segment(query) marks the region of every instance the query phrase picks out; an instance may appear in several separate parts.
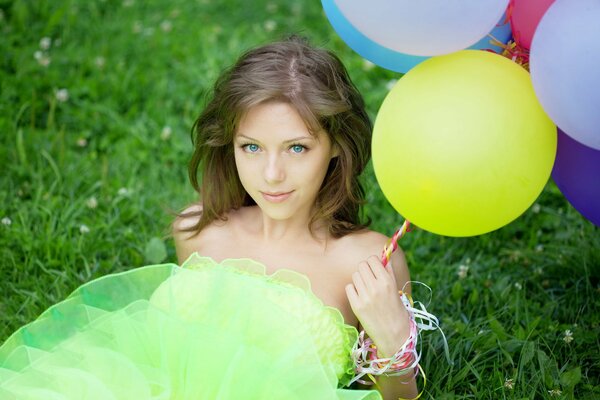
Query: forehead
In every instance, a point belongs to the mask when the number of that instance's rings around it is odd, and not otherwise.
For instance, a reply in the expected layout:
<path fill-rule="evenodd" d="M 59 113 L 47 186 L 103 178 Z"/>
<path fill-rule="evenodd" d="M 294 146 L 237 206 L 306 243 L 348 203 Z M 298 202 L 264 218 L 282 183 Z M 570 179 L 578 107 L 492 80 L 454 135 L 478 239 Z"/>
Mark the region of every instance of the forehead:
<path fill-rule="evenodd" d="M 287 102 L 275 101 L 269 101 L 252 106 L 241 115 L 235 134 L 236 136 L 241 135 L 256 137 L 269 137 L 310 136 L 318 138 L 326 134 L 320 129 L 315 132 L 309 127 L 307 122 L 293 105 Z"/>

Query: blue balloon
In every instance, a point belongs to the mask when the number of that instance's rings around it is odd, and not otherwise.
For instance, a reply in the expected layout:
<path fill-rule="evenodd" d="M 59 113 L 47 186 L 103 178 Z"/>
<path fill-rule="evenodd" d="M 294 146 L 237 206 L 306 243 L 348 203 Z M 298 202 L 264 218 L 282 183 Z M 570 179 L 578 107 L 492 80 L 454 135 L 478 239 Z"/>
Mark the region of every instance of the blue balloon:
<path fill-rule="evenodd" d="M 335 0 L 322 0 L 322 6 L 332 26 L 337 33 L 347 45 L 364 58 L 384 68 L 397 72 L 405 73 L 418 64 L 431 57 L 409 55 L 392 50 L 386 47 L 382 46 L 370 39 L 353 26 L 346 18 L 335 4 Z M 511 37 L 511 31 L 509 22 L 504 23 L 505 16 L 503 16 L 496 27 L 490 33 L 499 41 L 506 44 Z M 498 53 L 502 52 L 502 48 L 491 44 L 487 35 L 469 49 L 490 49 Z"/>

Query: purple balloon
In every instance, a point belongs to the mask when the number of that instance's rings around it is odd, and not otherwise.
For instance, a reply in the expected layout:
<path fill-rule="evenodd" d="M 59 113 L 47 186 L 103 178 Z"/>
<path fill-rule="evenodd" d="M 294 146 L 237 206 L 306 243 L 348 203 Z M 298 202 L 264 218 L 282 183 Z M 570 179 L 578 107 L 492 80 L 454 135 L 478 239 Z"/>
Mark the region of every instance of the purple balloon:
<path fill-rule="evenodd" d="M 557 154 L 552 173 L 553 179 L 562 193 L 575 209 L 596 226 L 600 226 L 600 150 L 588 147 L 573 139 L 559 129 L 558 133 Z"/>

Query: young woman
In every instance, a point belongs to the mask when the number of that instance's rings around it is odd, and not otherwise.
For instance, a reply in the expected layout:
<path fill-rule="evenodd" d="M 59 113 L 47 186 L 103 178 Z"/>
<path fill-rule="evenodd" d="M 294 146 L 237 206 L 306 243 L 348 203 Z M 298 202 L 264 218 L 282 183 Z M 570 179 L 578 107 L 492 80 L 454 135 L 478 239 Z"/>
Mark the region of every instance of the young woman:
<path fill-rule="evenodd" d="M 265 264 L 268 274 L 285 267 L 309 277 L 313 293 L 326 304 L 339 310 L 347 324 L 362 329 L 373 339 L 383 357 L 390 357 L 403 345 L 409 334 L 408 316 L 397 292 L 410 280 L 406 262 L 400 249 L 392 257 L 392 267 L 384 268 L 379 256 L 388 238 L 367 228 L 359 219 L 359 207 L 365 200 L 358 178 L 370 157 L 371 125 L 361 97 L 338 58 L 328 51 L 313 48 L 299 38 L 257 48 L 243 55 L 233 67 L 223 73 L 215 85 L 213 96 L 196 122 L 193 133 L 195 149 L 189 168 L 192 183 L 200 194 L 201 202 L 186 209 L 174 224 L 174 236 L 179 261 L 184 262 L 194 251 L 219 262 L 229 258 L 250 258 Z M 391 398 L 416 395 L 414 380 L 406 385 L 401 378 L 382 377 L 379 388 Z"/>

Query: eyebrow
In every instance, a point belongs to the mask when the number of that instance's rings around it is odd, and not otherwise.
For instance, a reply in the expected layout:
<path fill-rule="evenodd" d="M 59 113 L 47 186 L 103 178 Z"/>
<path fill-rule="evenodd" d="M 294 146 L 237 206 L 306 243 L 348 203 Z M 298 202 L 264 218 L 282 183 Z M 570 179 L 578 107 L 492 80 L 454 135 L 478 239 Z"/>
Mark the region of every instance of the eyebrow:
<path fill-rule="evenodd" d="M 283 142 L 284 144 L 293 142 L 305 139 L 312 140 L 316 139 L 312 136 L 300 136 Z M 253 138 L 242 134 L 238 134 L 237 137 L 243 137 L 250 140 L 257 142 L 261 142 Z"/>

